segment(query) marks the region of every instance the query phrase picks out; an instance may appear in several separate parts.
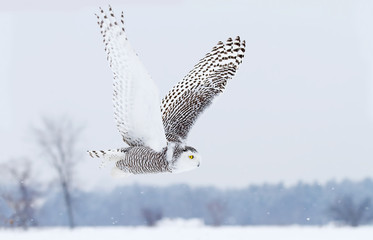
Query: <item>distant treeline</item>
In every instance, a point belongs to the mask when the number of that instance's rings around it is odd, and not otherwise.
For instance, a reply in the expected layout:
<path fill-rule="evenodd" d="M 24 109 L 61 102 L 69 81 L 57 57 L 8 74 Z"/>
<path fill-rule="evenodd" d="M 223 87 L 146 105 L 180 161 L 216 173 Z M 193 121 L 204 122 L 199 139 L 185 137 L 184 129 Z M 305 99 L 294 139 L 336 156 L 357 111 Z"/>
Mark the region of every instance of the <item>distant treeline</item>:
<path fill-rule="evenodd" d="M 223 190 L 212 187 L 191 187 L 187 185 L 176 185 L 168 187 L 158 187 L 137 185 L 118 187 L 109 193 L 73 191 L 73 210 L 76 226 L 143 225 L 153 226 L 160 218 L 199 218 L 209 225 L 288 225 L 292 224 L 307 225 L 324 225 L 333 222 L 346 225 L 356 226 L 370 223 L 373 218 L 373 211 L 371 203 L 373 199 L 373 182 L 370 178 L 359 182 L 354 182 L 347 180 L 340 182 L 331 181 L 323 185 L 299 183 L 290 187 L 286 187 L 282 184 L 272 184 L 254 185 L 241 189 L 233 189 Z M 31 220 L 39 226 L 68 226 L 67 213 L 62 192 L 48 191 L 33 207 L 33 215 Z M 13 226 L 9 222 L 14 215 L 14 211 L 3 198 L 0 202 L 0 214 L 4 219 L 3 226 Z"/>

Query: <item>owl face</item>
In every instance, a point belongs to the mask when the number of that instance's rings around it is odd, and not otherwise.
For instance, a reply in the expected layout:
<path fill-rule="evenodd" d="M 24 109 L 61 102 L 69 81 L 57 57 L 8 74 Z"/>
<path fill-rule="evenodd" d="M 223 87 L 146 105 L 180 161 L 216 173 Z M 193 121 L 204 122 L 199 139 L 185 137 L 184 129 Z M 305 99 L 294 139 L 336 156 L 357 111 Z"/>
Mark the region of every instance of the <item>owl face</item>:
<path fill-rule="evenodd" d="M 183 150 L 179 156 L 177 158 L 173 165 L 173 173 L 177 173 L 187 171 L 192 170 L 198 167 L 199 167 L 201 161 L 201 157 L 199 153 L 194 149 L 190 148 L 191 149 L 186 148 L 188 149 Z"/>

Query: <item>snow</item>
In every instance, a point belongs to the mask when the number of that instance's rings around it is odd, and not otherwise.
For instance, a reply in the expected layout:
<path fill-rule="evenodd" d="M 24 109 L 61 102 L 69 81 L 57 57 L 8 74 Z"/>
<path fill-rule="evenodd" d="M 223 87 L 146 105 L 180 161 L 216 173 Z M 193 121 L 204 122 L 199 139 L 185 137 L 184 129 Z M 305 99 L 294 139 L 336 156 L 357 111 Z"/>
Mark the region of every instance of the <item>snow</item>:
<path fill-rule="evenodd" d="M 257 239 L 264 240 L 268 239 L 305 240 L 313 239 L 322 240 L 328 240 L 332 239 L 345 240 L 357 239 L 362 240 L 371 240 L 373 235 L 373 227 L 346 228 L 332 227 L 301 227 L 297 226 L 283 227 L 214 227 L 200 226 L 197 221 L 195 225 L 190 224 L 186 227 L 182 224 L 176 222 L 175 224 L 167 224 L 152 228 L 142 227 L 84 227 L 71 230 L 64 228 L 52 228 L 32 229 L 27 231 L 4 229 L 0 229 L 0 239 L 13 240 L 47 240 L 51 239 L 58 240 L 71 240 L 90 239 L 88 240 L 108 239 L 112 240 L 119 239 L 143 240 L 141 239 L 184 240 L 211 239 L 218 240 L 229 239 L 238 240 Z"/>
<path fill-rule="evenodd" d="M 172 227 L 177 228 L 192 228 L 203 227 L 205 226 L 203 220 L 196 218 L 188 219 L 178 218 L 172 219 L 168 218 L 164 218 L 159 221 L 158 221 L 156 225 L 159 227 L 164 228 L 168 227 L 168 228 Z"/>

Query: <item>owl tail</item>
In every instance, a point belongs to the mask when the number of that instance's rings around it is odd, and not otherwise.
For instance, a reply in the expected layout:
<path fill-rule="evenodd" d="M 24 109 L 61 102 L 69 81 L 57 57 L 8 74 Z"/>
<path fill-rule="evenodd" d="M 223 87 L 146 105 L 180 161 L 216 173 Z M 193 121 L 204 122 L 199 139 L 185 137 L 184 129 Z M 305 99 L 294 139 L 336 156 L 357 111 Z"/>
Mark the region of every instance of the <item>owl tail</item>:
<path fill-rule="evenodd" d="M 107 150 L 91 151 L 87 151 L 89 155 L 93 158 L 102 158 L 106 160 L 113 161 L 118 161 L 124 158 L 128 148 L 120 148 L 122 149 Z"/>

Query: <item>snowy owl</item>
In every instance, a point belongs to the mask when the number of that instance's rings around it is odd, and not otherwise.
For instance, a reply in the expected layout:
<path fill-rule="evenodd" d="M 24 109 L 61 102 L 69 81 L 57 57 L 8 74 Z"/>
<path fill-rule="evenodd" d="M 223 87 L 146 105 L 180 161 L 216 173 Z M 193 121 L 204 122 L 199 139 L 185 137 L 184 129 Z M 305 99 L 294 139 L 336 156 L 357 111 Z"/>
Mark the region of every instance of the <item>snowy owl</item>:
<path fill-rule="evenodd" d="M 105 161 L 115 161 L 114 174 L 121 173 L 125 175 L 167 172 L 174 173 L 188 171 L 200 166 L 201 156 L 195 148 L 186 145 L 187 136 L 191 128 L 198 117 L 212 102 L 215 97 L 224 90 L 228 80 L 233 77 L 242 61 L 245 50 L 245 41 L 241 41 L 238 35 L 233 41 L 230 37 L 225 43 L 219 41 L 210 53 L 206 54 L 183 79 L 172 88 L 159 105 L 158 89 L 128 41 L 124 26 L 123 11 L 119 23 L 116 19 L 112 9 L 109 5 L 109 15 L 100 8 L 100 12 L 97 16 L 109 65 L 113 73 L 113 85 L 114 91 L 113 95 L 114 115 L 117 127 L 128 147 L 118 149 L 102 151 L 88 151 L 90 156 L 101 158 Z"/>

